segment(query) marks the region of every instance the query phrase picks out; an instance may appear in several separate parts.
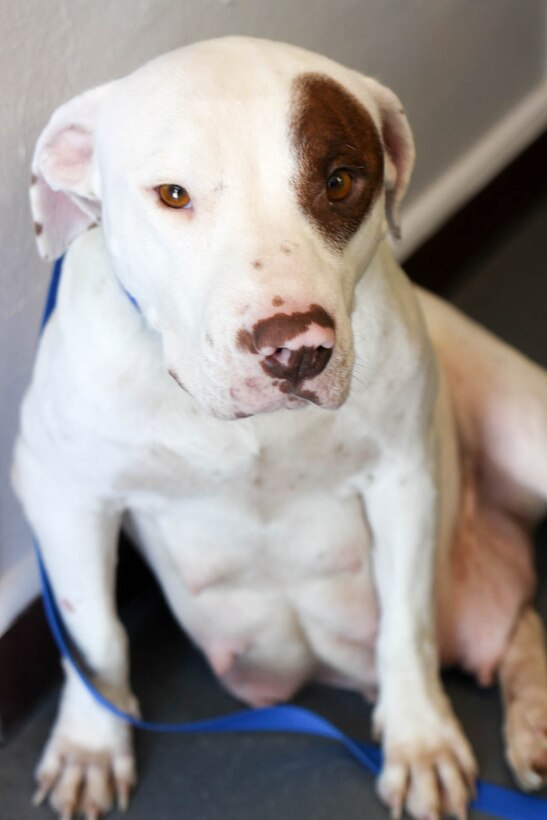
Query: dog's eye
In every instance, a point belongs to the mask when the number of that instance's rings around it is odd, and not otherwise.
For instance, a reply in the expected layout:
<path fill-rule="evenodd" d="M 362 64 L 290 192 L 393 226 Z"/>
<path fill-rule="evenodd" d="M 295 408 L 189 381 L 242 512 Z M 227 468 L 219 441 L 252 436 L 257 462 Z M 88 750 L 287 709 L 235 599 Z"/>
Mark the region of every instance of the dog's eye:
<path fill-rule="evenodd" d="M 342 169 L 338 169 L 329 176 L 326 183 L 327 196 L 330 202 L 338 202 L 342 201 L 348 197 L 352 191 L 353 187 L 353 178 L 349 171 Z"/>
<path fill-rule="evenodd" d="M 157 189 L 160 198 L 164 204 L 171 208 L 180 209 L 188 207 L 191 201 L 190 196 L 186 190 L 186 189 L 181 186 L 173 184 L 162 184 Z"/>

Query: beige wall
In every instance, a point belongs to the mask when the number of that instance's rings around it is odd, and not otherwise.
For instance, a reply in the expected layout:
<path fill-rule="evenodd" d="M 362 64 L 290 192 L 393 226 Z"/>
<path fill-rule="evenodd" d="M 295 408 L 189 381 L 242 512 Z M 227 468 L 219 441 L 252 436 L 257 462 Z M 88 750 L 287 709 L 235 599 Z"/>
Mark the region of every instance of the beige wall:
<path fill-rule="evenodd" d="M 7 476 L 20 399 L 29 376 L 48 271 L 35 255 L 27 201 L 28 168 L 34 141 L 54 107 L 77 92 L 127 72 L 158 53 L 198 39 L 235 32 L 285 40 L 328 54 L 391 85 L 403 99 L 415 132 L 419 161 L 407 204 L 416 207 L 456 163 L 488 134 L 545 80 L 546 13 L 544 0 L 245 0 L 0 0 L 0 198 L 1 202 L 0 247 L 0 634 L 36 592 L 37 584 L 30 551 L 29 534 L 10 491 Z M 502 133 L 500 163 L 506 154 Z M 426 212 L 424 225 L 433 224 Z"/>

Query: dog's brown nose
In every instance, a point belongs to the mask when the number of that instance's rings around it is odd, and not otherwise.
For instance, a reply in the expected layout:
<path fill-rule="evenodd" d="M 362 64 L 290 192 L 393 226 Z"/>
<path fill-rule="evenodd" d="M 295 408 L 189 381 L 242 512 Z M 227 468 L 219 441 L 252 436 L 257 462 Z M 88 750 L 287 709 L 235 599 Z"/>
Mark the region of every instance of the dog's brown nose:
<path fill-rule="evenodd" d="M 311 306 L 309 310 L 303 313 L 297 312 L 291 314 L 281 313 L 260 321 L 254 327 L 253 340 L 256 351 L 263 356 L 263 367 L 272 377 L 285 379 L 295 386 L 305 380 L 313 378 L 323 371 L 330 359 L 335 342 L 334 322 L 330 315 L 320 306 Z"/>

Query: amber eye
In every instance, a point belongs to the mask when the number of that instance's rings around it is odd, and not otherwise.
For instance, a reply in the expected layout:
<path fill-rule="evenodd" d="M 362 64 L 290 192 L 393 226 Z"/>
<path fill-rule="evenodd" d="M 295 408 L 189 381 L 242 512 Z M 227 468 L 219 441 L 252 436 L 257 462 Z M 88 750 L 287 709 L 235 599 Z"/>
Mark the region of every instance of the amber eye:
<path fill-rule="evenodd" d="M 185 188 L 181 186 L 173 184 L 162 184 L 157 189 L 159 196 L 163 203 L 169 207 L 177 209 L 185 208 L 190 204 L 191 200 L 189 195 Z"/>
<path fill-rule="evenodd" d="M 332 202 L 338 202 L 347 198 L 351 193 L 353 186 L 353 178 L 349 171 L 342 169 L 338 169 L 328 177 L 326 185 L 328 199 Z"/>

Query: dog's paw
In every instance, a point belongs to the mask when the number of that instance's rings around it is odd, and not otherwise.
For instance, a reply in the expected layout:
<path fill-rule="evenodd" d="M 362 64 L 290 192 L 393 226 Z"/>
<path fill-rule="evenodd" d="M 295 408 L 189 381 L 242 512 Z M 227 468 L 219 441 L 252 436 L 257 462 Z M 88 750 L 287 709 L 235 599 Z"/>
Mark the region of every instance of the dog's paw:
<path fill-rule="evenodd" d="M 507 709 L 505 728 L 506 754 L 509 764 L 520 787 L 528 791 L 538 789 L 547 784 L 547 693 L 542 689 L 525 689 L 522 694 L 510 703 Z"/>
<path fill-rule="evenodd" d="M 96 820 L 112 808 L 116 797 L 120 810 L 126 810 L 130 794 L 136 783 L 136 769 L 130 734 L 126 732 L 110 748 L 92 749 L 79 746 L 55 732 L 48 742 L 36 771 L 37 790 L 33 799 L 34 805 L 40 805 L 47 797 L 53 810 L 64 820 L 69 820 L 80 812 L 89 820 Z"/>
<path fill-rule="evenodd" d="M 48 799 L 53 810 L 64 820 L 69 820 L 77 814 L 83 814 L 87 820 L 96 820 L 112 808 L 115 798 L 123 811 L 127 806 L 130 794 L 136 783 L 136 772 L 131 726 L 95 702 L 69 669 L 57 719 L 35 772 L 38 787 L 32 801 L 37 805 Z M 102 687 L 107 697 L 125 711 L 135 716 L 139 715 L 138 702 L 127 690 Z"/>
<path fill-rule="evenodd" d="M 449 716 L 436 733 L 419 733 L 415 737 L 391 741 L 384 750 L 384 764 L 378 783 L 378 795 L 390 807 L 393 818 L 401 818 L 404 811 L 417 820 L 437 820 L 447 814 L 462 820 L 467 817 L 467 805 L 474 795 L 477 767 L 473 753 L 456 720 Z"/>

